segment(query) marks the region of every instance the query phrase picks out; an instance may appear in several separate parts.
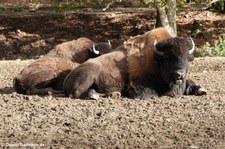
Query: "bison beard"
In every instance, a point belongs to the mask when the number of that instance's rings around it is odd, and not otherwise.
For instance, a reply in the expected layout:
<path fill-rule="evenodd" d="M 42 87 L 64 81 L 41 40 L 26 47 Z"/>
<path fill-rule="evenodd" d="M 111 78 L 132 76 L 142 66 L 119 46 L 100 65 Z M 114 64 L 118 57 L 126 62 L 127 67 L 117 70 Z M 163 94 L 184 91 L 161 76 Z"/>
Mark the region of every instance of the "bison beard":
<path fill-rule="evenodd" d="M 193 40 L 189 40 L 177 37 L 173 37 L 163 28 L 158 28 L 141 35 L 139 35 L 126 41 L 112 53 L 107 54 L 91 60 L 82 64 L 68 75 L 64 82 L 64 90 L 67 96 L 70 95 L 71 97 L 80 98 L 93 87 L 102 93 L 107 94 L 111 91 L 117 91 L 122 93 L 122 95 L 134 98 L 145 99 L 165 95 L 169 96 L 190 95 L 188 94 L 201 95 L 206 94 L 206 90 L 197 85 L 192 81 L 187 79 L 188 77 L 188 61 L 195 48 Z M 118 65 L 114 62 L 120 61 L 122 62 Z M 107 90 L 102 89 L 107 87 Z"/>

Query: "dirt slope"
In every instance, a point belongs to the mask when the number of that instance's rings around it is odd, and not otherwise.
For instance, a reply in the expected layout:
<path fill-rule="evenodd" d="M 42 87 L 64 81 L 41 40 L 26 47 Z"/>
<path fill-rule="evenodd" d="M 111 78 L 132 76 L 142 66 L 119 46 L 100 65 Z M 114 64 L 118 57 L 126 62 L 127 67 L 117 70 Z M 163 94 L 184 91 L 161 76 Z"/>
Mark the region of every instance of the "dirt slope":
<path fill-rule="evenodd" d="M 131 36 L 135 36 L 147 32 L 155 27 L 155 17 L 156 13 L 153 9 L 152 11 L 146 11 L 124 12 L 120 11 L 108 12 L 96 12 L 70 13 L 66 14 L 62 13 L 44 12 L 40 11 L 34 12 L 10 12 L 6 11 L 0 12 L 0 59 L 12 60 L 15 59 L 24 59 L 39 58 L 40 55 L 44 55 L 56 45 L 60 43 L 81 37 L 87 37 L 96 42 L 110 40 L 113 46 L 116 47 Z M 225 15 L 215 13 L 208 11 L 197 11 L 185 10 L 178 13 L 177 21 L 178 29 L 178 36 L 183 37 L 192 37 L 195 42 L 197 47 L 201 48 L 206 42 L 213 43 L 225 32 Z"/>
<path fill-rule="evenodd" d="M 211 148 L 218 149 L 225 148 L 225 89 L 224 85 L 225 75 L 225 58 L 197 58 L 191 64 L 191 78 L 203 86 L 208 90 L 208 94 L 204 96 L 185 96 L 174 98 L 163 97 L 155 99 L 147 100 L 117 99 L 119 100 L 107 99 L 102 99 L 97 101 L 63 98 L 59 98 L 48 96 L 44 97 L 36 96 L 26 96 L 17 94 L 11 89 L 13 77 L 21 71 L 32 60 L 19 61 L 0 61 L 0 89 L 0 148 L 35 148 L 125 148 L 189 148 L 193 149 L 204 148 Z"/>

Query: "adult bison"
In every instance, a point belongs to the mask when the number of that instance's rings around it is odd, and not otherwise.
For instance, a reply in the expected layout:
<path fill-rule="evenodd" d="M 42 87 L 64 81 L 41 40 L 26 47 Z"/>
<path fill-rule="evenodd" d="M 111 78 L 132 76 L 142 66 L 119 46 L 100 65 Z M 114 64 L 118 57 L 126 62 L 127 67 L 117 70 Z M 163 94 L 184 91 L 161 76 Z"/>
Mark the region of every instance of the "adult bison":
<path fill-rule="evenodd" d="M 93 94 L 93 90 L 108 95 L 113 92 L 118 92 L 133 98 L 138 98 L 145 99 L 154 96 L 160 96 L 165 95 L 174 96 L 188 94 L 202 95 L 206 93 L 205 89 L 198 86 L 192 81 L 187 79 L 188 71 L 188 57 L 194 52 L 195 45 L 192 39 L 190 41 L 179 37 L 173 37 L 163 28 L 157 28 L 144 34 L 132 38 L 124 42 L 122 46 L 118 47 L 115 51 L 87 61 L 76 68 L 69 73 L 64 82 L 64 89 L 65 95 L 75 98 L 81 98 L 90 95 L 89 89 Z M 91 97 L 98 98 L 98 95 L 94 96 L 91 93 Z"/>
<path fill-rule="evenodd" d="M 111 51 L 111 44 L 105 43 L 98 43 L 96 44 L 92 41 L 88 39 L 83 37 L 76 40 L 69 41 L 58 45 L 52 50 L 48 54 L 32 63 L 29 66 L 22 70 L 22 72 L 14 78 L 13 83 L 14 88 L 17 93 L 26 94 L 32 94 L 43 95 L 51 93 L 56 94 L 63 93 L 63 82 L 65 78 L 70 71 L 76 67 L 81 63 L 85 62 L 87 59 L 92 58 Z"/>

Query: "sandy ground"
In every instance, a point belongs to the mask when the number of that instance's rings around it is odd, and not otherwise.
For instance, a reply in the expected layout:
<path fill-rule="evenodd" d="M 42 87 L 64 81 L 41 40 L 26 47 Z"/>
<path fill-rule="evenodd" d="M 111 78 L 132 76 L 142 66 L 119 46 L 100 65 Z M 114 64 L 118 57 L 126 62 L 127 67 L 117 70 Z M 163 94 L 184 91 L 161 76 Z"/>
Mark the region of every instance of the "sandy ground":
<path fill-rule="evenodd" d="M 204 96 L 185 96 L 173 98 L 163 97 L 155 99 L 141 100 L 128 99 L 124 98 L 116 100 L 111 99 L 89 100 L 84 100 L 54 97 L 48 96 L 43 97 L 39 96 L 31 96 L 19 95 L 12 90 L 12 79 L 17 74 L 27 65 L 33 60 L 28 60 L 0 61 L 0 144 L 0 148 L 76 148 L 159 148 L 188 148 L 192 149 L 211 148 L 218 149 L 225 148 L 225 86 L 224 82 L 225 78 L 225 58 L 196 58 L 191 64 L 190 77 L 207 89 L 208 94 Z"/>

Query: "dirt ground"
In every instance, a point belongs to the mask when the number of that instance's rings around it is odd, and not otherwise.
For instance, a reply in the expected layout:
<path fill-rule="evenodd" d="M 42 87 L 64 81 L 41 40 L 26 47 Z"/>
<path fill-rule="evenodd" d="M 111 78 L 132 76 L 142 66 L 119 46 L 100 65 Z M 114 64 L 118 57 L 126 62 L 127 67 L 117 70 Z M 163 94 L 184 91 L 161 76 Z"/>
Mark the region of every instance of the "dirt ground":
<path fill-rule="evenodd" d="M 201 85 L 207 90 L 208 94 L 203 96 L 185 96 L 173 98 L 164 97 L 146 100 L 138 100 L 123 98 L 117 100 L 105 98 L 96 101 L 47 96 L 28 96 L 17 94 L 12 88 L 12 80 L 20 71 L 37 58 L 51 50 L 56 44 L 83 36 L 87 37 L 95 41 L 100 41 L 108 39 L 112 41 L 114 48 L 131 36 L 144 33 L 154 27 L 155 12 L 136 12 L 122 13 L 116 12 L 92 13 L 60 14 L 45 12 L 0 12 L 0 115 L 0 148 L 46 148 L 50 149 L 57 148 L 65 149 L 82 148 L 172 148 L 178 148 L 197 149 L 208 148 L 218 149 L 225 148 L 225 82 L 225 58 L 220 57 L 208 58 L 210 57 L 197 58 L 191 63 L 190 77 L 196 82 Z M 225 16 L 207 11 L 191 11 L 187 10 L 179 13 L 178 18 L 178 35 L 185 37 L 192 36 L 198 47 L 200 47 L 207 42 L 213 43 L 220 35 L 224 34 L 225 28 Z"/>
<path fill-rule="evenodd" d="M 143 100 L 138 100 L 122 98 L 117 100 L 103 98 L 97 101 L 91 100 L 85 100 L 46 96 L 45 97 L 37 96 L 26 96 L 15 93 L 12 88 L 12 79 L 27 65 L 33 60 L 16 60 L 0 61 L 0 83 L 0 127 L 0 146 L 3 148 L 63 148 L 154 148 L 188 148 L 192 149 L 205 148 L 211 148 L 218 149 L 225 148 L 225 89 L 224 85 L 225 75 L 225 58 L 206 58 L 196 58 L 191 64 L 191 68 L 190 77 L 205 88 L 209 93 L 204 96 L 185 96 L 173 98 L 163 97 L 155 99 Z"/>

